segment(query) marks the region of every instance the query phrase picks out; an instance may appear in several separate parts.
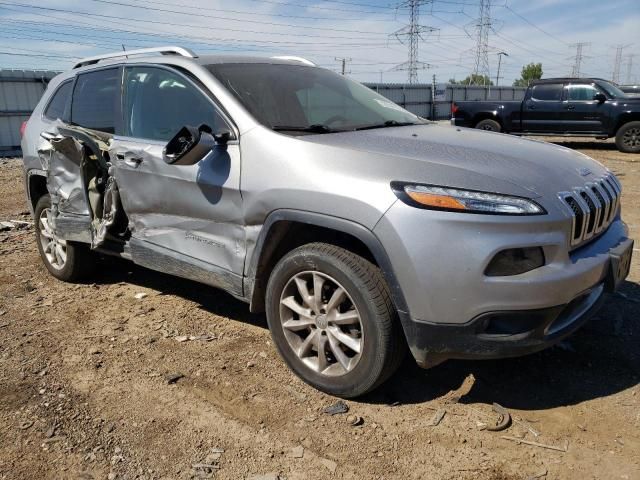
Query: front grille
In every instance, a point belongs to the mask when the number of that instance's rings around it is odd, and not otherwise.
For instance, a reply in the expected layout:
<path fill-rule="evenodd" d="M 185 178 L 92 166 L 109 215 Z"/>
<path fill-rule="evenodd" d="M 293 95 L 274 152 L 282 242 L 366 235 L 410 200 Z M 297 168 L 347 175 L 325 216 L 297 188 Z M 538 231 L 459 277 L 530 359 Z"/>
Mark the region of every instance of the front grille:
<path fill-rule="evenodd" d="M 619 206 L 621 191 L 621 185 L 612 173 L 596 181 L 574 189 L 570 192 L 560 192 L 560 197 L 568 208 L 573 220 L 572 224 L 571 245 L 575 246 L 583 243 L 604 231 L 614 219 Z"/>

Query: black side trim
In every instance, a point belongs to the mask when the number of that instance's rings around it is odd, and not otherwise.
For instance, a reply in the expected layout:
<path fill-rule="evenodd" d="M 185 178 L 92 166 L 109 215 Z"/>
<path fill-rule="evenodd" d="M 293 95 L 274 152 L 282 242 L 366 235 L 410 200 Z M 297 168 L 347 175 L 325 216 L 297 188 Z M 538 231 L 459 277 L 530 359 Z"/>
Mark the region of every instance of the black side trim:
<path fill-rule="evenodd" d="M 163 248 L 135 238 L 130 238 L 130 245 L 131 257 L 134 263 L 150 269 L 192 280 L 218 288 L 222 289 L 237 297 L 242 299 L 242 277 L 216 266 L 188 256 Z"/>
<path fill-rule="evenodd" d="M 372 231 L 360 224 L 345 219 L 312 212 L 288 209 L 281 209 L 273 212 L 267 217 L 258 237 L 245 278 L 245 291 L 248 298 L 253 298 L 253 289 L 256 282 L 256 275 L 263 252 L 269 246 L 266 241 L 269 237 L 273 226 L 279 221 L 288 221 L 308 224 L 333 230 L 351 235 L 361 241 L 371 252 L 380 268 L 389 287 L 396 310 L 405 324 L 404 318 L 408 318 L 408 308 L 390 261 L 382 244 Z"/>

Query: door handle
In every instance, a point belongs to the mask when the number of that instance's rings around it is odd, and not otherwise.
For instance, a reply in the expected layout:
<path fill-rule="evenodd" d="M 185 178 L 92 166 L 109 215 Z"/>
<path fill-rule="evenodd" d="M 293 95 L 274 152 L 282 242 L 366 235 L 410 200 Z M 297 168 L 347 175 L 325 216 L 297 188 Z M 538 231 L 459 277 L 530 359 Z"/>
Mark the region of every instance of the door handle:
<path fill-rule="evenodd" d="M 565 108 L 568 110 L 574 110 L 575 108 L 575 106 L 571 105 L 570 105 Z"/>
<path fill-rule="evenodd" d="M 136 168 L 142 163 L 143 159 L 138 153 L 127 151 L 128 152 L 117 153 L 116 156 L 118 159 L 123 161 L 129 166 Z"/>

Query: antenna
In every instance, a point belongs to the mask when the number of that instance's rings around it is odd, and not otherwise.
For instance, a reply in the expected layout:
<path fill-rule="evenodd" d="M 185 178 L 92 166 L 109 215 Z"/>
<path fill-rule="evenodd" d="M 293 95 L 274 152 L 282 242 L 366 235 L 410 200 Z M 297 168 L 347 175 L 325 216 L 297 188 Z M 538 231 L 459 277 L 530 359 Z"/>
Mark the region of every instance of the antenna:
<path fill-rule="evenodd" d="M 572 68 L 571 74 L 570 76 L 574 78 L 580 77 L 580 71 L 581 65 L 583 58 L 583 51 L 584 47 L 590 46 L 592 44 L 589 42 L 577 42 L 579 43 L 569 45 L 576 48 L 576 54 L 574 58 L 574 64 Z"/>
<path fill-rule="evenodd" d="M 432 65 L 419 61 L 419 41 L 424 39 L 421 34 L 430 33 L 440 30 L 433 27 L 421 25 L 419 22 L 420 7 L 433 1 L 434 0 L 407 0 L 398 4 L 396 8 L 409 8 L 410 12 L 410 23 L 392 34 L 403 44 L 408 43 L 408 61 L 395 66 L 392 70 L 397 71 L 408 71 L 408 84 L 414 84 L 418 82 L 418 70 L 432 68 Z"/>

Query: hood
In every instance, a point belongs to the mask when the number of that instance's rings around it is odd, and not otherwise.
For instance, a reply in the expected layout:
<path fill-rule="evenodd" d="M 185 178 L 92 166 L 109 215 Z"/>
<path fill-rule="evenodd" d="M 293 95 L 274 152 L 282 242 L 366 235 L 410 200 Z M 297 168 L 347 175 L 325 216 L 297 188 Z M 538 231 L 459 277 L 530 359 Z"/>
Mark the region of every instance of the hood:
<path fill-rule="evenodd" d="M 432 124 L 396 127 L 299 137 L 305 141 L 328 146 L 358 151 L 393 158 L 394 180 L 441 184 L 459 188 L 488 189 L 496 183 L 484 180 L 491 179 L 516 186 L 527 191 L 532 198 L 549 194 L 555 196 L 558 192 L 572 189 L 602 176 L 607 170 L 604 166 L 587 156 L 573 150 L 544 142 L 477 130 Z M 451 181 L 443 180 L 448 170 L 450 174 Z"/>

